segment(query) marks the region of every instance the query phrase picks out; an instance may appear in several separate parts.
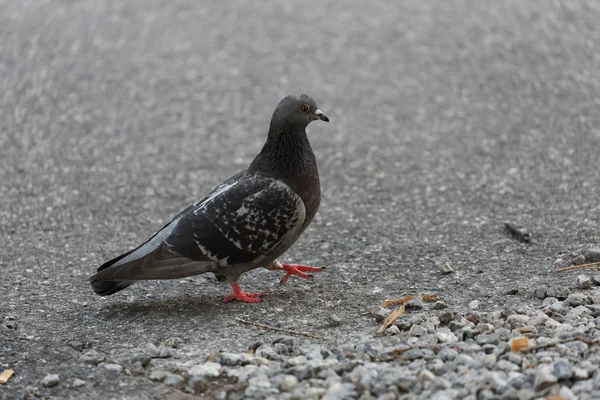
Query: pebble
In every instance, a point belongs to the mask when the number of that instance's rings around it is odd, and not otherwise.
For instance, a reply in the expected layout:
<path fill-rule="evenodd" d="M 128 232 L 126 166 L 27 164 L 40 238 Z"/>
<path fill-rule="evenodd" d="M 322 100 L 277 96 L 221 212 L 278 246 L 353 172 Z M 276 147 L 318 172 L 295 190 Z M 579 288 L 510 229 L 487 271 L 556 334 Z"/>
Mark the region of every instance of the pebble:
<path fill-rule="evenodd" d="M 222 368 L 221 364 L 216 363 L 208 361 L 208 362 L 191 367 L 188 371 L 188 375 L 192 376 L 196 376 L 214 378 L 218 377 Z"/>
<path fill-rule="evenodd" d="M 60 378 L 58 374 L 51 374 L 47 375 L 39 382 L 40 386 L 45 387 L 52 387 L 58 385 L 60 382 Z"/>
<path fill-rule="evenodd" d="M 106 370 L 119 373 L 123 371 L 123 367 L 121 365 L 112 363 L 105 363 L 100 365 Z"/>
<path fill-rule="evenodd" d="M 546 293 L 548 297 L 555 297 L 559 300 L 564 300 L 568 297 L 569 293 L 569 289 L 562 287 L 552 287 L 548 289 Z"/>
<path fill-rule="evenodd" d="M 412 299 L 405 303 L 406 310 L 408 311 L 421 310 L 424 308 L 424 304 L 418 296 L 416 296 L 412 298 Z"/>
<path fill-rule="evenodd" d="M 468 308 L 472 310 L 478 310 L 480 307 L 479 301 L 478 300 L 474 300 L 470 302 L 469 301 Z"/>
<path fill-rule="evenodd" d="M 538 369 L 535 375 L 534 388 L 535 390 L 540 391 L 554 384 L 558 381 L 557 377 L 550 372 L 549 368 L 543 366 Z"/>
<path fill-rule="evenodd" d="M 178 337 L 169 337 L 163 341 L 163 345 L 167 347 L 176 348 L 178 348 L 182 343 L 182 339 Z"/>
<path fill-rule="evenodd" d="M 600 262 L 600 247 L 593 247 L 588 249 L 584 252 L 584 254 L 587 262 L 589 263 Z"/>
<path fill-rule="evenodd" d="M 444 309 L 448 307 L 446 303 L 442 301 L 437 301 L 433 304 L 432 309 L 437 310 L 439 310 Z"/>
<path fill-rule="evenodd" d="M 586 257 L 582 254 L 579 255 L 573 258 L 572 263 L 572 265 L 582 265 L 586 263 Z"/>
<path fill-rule="evenodd" d="M 600 286 L 600 274 L 596 274 L 598 275 L 594 275 L 591 280 L 594 285 L 599 286 Z"/>
<path fill-rule="evenodd" d="M 105 355 L 95 350 L 90 350 L 80 356 L 80 361 L 81 361 L 88 364 L 97 365 L 102 362 L 106 359 Z"/>
<path fill-rule="evenodd" d="M 341 325 L 342 319 L 338 316 L 339 315 L 333 314 L 329 316 L 329 322 L 331 326 L 337 326 Z"/>
<path fill-rule="evenodd" d="M 391 312 L 389 309 L 387 309 L 380 307 L 374 314 L 375 320 L 378 322 L 383 322 Z"/>
<path fill-rule="evenodd" d="M 539 287 L 534 290 L 534 295 L 536 298 L 543 299 L 547 297 L 547 288 L 545 287 Z"/>
<path fill-rule="evenodd" d="M 443 263 L 441 266 L 441 272 L 443 275 L 447 275 L 453 273 L 454 271 L 450 264 L 446 263 Z"/>
<path fill-rule="evenodd" d="M 163 384 L 167 385 L 168 386 L 176 387 L 183 386 L 184 382 L 184 378 L 181 376 L 177 374 L 170 374 L 163 380 Z"/>
<path fill-rule="evenodd" d="M 400 334 L 401 331 L 400 330 L 396 325 L 392 325 L 386 329 L 385 332 L 386 335 L 391 336 Z"/>
<path fill-rule="evenodd" d="M 526 326 L 529 322 L 529 317 L 526 315 L 517 314 L 513 314 L 508 316 L 507 321 L 511 328 L 512 329 L 513 329 Z"/>
<path fill-rule="evenodd" d="M 74 379 L 73 384 L 74 387 L 78 388 L 86 386 L 86 381 L 79 379 Z"/>
<path fill-rule="evenodd" d="M 577 284 L 580 289 L 590 289 L 591 283 L 591 278 L 585 275 L 578 275 L 577 278 Z"/>
<path fill-rule="evenodd" d="M 427 330 L 423 327 L 415 324 L 416 325 L 412 325 L 408 333 L 412 336 L 423 336 L 427 334 Z"/>
<path fill-rule="evenodd" d="M 160 347 L 159 350 L 159 354 L 158 352 L 157 358 L 170 358 L 174 356 L 175 352 L 173 348 L 171 347 Z"/>
<path fill-rule="evenodd" d="M 585 293 L 573 293 L 573 294 L 569 294 L 565 301 L 566 301 L 570 306 L 575 307 L 582 305 L 586 305 L 590 303 L 590 301 Z"/>

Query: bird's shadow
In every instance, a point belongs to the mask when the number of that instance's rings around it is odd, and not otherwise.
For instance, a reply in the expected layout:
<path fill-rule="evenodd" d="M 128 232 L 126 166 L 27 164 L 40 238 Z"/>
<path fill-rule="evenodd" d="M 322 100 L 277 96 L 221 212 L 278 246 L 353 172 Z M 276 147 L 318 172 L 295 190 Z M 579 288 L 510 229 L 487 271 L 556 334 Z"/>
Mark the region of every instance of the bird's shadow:
<path fill-rule="evenodd" d="M 295 295 L 288 292 L 282 291 L 270 296 L 268 292 L 258 303 L 246 303 L 237 301 L 223 302 L 223 294 L 199 295 L 180 294 L 173 297 L 129 302 L 120 302 L 108 305 L 104 309 L 104 313 L 107 319 L 123 319 L 130 320 L 136 317 L 146 318 L 150 316 L 164 318 L 174 317 L 178 318 L 217 315 L 221 318 L 230 315 L 239 315 L 253 310 L 272 307 L 277 303 L 292 303 Z"/>

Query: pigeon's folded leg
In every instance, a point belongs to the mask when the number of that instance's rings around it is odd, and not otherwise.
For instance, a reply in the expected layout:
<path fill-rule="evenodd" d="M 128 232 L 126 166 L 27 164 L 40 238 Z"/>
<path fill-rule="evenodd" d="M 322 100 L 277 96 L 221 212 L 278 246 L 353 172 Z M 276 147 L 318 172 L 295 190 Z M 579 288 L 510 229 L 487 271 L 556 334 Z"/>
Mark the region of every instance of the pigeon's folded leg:
<path fill-rule="evenodd" d="M 233 300 L 237 300 L 245 302 L 255 303 L 260 301 L 260 297 L 264 295 L 264 292 L 244 292 L 241 288 L 237 282 L 237 279 L 235 280 L 228 278 L 227 279 L 231 285 L 234 293 L 229 295 L 224 298 L 224 302 L 228 302 Z"/>
<path fill-rule="evenodd" d="M 326 268 L 322 267 L 318 267 L 308 266 L 296 264 L 282 264 L 275 260 L 267 269 L 272 271 L 279 270 L 283 270 L 288 273 L 281 279 L 280 283 L 282 284 L 286 283 L 290 276 L 295 275 L 305 279 L 309 279 L 313 276 L 304 272 L 323 272 Z"/>

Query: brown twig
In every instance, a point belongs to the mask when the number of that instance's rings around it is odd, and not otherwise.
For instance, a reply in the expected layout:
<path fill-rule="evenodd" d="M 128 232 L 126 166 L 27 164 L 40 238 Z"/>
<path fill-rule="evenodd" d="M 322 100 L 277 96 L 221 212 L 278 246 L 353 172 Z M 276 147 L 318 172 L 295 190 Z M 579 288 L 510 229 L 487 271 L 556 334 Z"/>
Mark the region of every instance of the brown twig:
<path fill-rule="evenodd" d="M 414 298 L 414 296 L 408 295 L 409 296 L 405 296 L 398 298 L 389 299 L 385 300 L 382 304 L 381 307 L 386 308 L 392 305 L 397 305 L 402 304 L 402 305 Z"/>
<path fill-rule="evenodd" d="M 437 294 L 424 294 L 426 295 L 421 295 L 421 299 L 422 301 L 431 302 L 435 302 L 439 300 L 439 298 Z"/>
<path fill-rule="evenodd" d="M 246 325 L 248 325 L 278 332 L 293 335 L 303 336 L 312 338 L 320 340 L 327 340 L 326 337 L 319 336 L 308 333 L 282 329 L 259 323 L 252 322 L 244 320 L 240 318 L 236 318 L 237 321 Z"/>
<path fill-rule="evenodd" d="M 366 311 L 361 313 L 360 315 L 363 316 L 371 314 L 373 312 L 372 310 L 368 310 Z"/>
<path fill-rule="evenodd" d="M 401 307 L 391 312 L 385 319 L 382 323 L 381 327 L 378 329 L 377 334 L 383 334 L 389 325 L 393 322 L 399 317 L 404 314 L 406 308 L 405 304 L 402 304 Z M 413 297 L 411 296 L 406 296 L 409 297 Z"/>
<path fill-rule="evenodd" d="M 531 238 L 529 233 L 518 228 L 513 225 L 509 222 L 505 222 L 504 226 L 514 237 L 521 241 L 525 243 L 529 243 L 531 242 Z"/>
<path fill-rule="evenodd" d="M 600 266 L 600 262 L 593 262 L 595 263 L 591 263 L 579 265 L 574 265 L 562 268 L 557 269 L 556 272 L 561 272 L 576 269 L 590 267 L 596 266 Z"/>

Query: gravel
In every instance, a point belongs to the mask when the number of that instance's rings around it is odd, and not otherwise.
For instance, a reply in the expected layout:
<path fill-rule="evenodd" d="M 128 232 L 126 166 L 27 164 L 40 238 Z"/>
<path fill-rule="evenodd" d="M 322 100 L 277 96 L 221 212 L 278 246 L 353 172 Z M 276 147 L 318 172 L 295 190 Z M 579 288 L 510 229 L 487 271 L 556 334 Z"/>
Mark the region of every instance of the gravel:
<path fill-rule="evenodd" d="M 433 399 L 459 398 L 488 399 L 505 398 L 534 399 L 559 395 L 566 399 L 591 399 L 600 396 L 600 333 L 595 314 L 600 308 L 600 289 L 574 291 L 563 301 L 550 297 L 537 307 L 525 303 L 512 309 L 488 309 L 480 304 L 474 311 L 472 303 L 451 312 L 445 312 L 432 303 L 418 303 L 421 307 L 411 307 L 393 323 L 411 327 L 402 332 L 395 324 L 383 336 L 371 335 L 363 336 L 353 343 L 324 342 L 289 336 L 276 336 L 270 342 L 248 343 L 249 352 L 221 351 L 207 356 L 202 362 L 191 364 L 196 358 L 186 353 L 187 347 L 183 342 L 178 345 L 180 359 L 168 361 L 159 357 L 160 349 L 146 344 L 145 351 L 154 355 L 154 361 L 149 363 L 150 354 L 134 357 L 133 362 L 148 367 L 143 373 L 149 380 L 177 390 L 211 398 L 235 399 L 239 398 L 258 399 L 283 398 L 334 399 L 398 398 Z M 381 322 L 381 309 L 369 314 L 373 333 Z M 125 373 L 120 364 L 102 363 L 97 366 L 118 373 Z M 528 344 L 520 351 L 512 351 L 513 341 L 528 338 Z M 60 382 L 57 375 L 48 375 L 40 386 L 54 385 Z M 87 351 L 88 358 L 99 359 L 93 351 Z"/>

